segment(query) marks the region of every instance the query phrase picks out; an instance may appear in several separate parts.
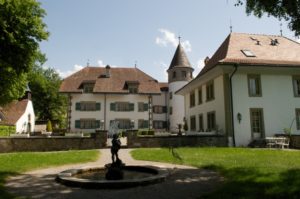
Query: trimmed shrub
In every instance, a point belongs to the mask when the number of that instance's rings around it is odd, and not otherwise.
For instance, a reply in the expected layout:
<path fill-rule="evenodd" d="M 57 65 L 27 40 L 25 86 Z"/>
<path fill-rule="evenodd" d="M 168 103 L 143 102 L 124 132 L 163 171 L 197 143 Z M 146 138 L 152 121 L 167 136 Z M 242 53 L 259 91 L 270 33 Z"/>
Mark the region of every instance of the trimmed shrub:
<path fill-rule="evenodd" d="M 48 120 L 46 128 L 47 133 L 48 132 L 52 132 L 53 131 L 52 126 L 52 124 L 50 120 Z"/>

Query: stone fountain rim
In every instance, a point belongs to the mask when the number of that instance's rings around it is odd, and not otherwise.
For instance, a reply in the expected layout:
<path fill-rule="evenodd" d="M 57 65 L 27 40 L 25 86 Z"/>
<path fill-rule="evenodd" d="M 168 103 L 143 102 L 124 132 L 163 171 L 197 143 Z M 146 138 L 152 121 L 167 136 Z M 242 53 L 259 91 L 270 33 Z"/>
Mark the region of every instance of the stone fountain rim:
<path fill-rule="evenodd" d="M 85 179 L 74 177 L 74 175 L 84 172 L 95 170 L 105 169 L 105 167 L 93 167 L 73 169 L 69 169 L 61 172 L 56 176 L 56 181 L 62 184 L 73 187 L 77 187 L 95 189 L 118 189 L 134 187 L 139 186 L 143 186 L 151 184 L 154 184 L 165 181 L 169 173 L 167 169 L 162 168 L 153 166 L 130 165 L 128 166 L 124 166 L 124 169 L 146 169 L 155 173 L 155 175 L 138 179 L 133 179 L 111 180 L 99 180 Z"/>

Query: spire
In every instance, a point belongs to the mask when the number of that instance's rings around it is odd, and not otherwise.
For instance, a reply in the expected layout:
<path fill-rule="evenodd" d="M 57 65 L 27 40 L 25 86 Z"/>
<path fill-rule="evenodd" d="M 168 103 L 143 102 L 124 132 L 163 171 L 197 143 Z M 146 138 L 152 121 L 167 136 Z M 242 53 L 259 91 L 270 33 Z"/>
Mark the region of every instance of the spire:
<path fill-rule="evenodd" d="M 183 48 L 180 42 L 180 36 L 179 39 L 179 43 L 176 50 L 170 65 L 168 70 L 169 70 L 175 67 L 186 67 L 191 68 L 191 65 Z"/>

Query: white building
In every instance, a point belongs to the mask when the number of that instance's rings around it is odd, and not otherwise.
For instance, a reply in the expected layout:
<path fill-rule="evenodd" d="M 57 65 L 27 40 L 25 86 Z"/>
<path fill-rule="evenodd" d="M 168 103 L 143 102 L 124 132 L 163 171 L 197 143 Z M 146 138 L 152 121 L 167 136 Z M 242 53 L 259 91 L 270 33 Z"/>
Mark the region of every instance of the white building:
<path fill-rule="evenodd" d="M 25 96 L 22 99 L 13 101 L 10 103 L 2 107 L 0 107 L 0 125 L 6 125 L 15 126 L 16 130 L 16 133 L 27 133 L 34 132 L 35 124 L 35 116 L 33 106 L 31 99 L 31 92 L 29 88 L 28 86 L 25 92 Z"/>
<path fill-rule="evenodd" d="M 211 58 L 207 58 L 205 62 L 205 66 L 195 79 L 194 79 L 176 93 L 185 97 L 185 117 L 188 119 L 189 132 L 216 132 L 227 135 L 229 139 L 230 143 L 240 146 L 245 146 L 255 139 L 273 136 L 276 134 L 283 133 L 285 128 L 290 128 L 293 134 L 300 133 L 300 44 L 292 40 L 281 36 L 248 34 L 231 33 L 225 40 Z"/>
<path fill-rule="evenodd" d="M 120 129 L 154 129 L 157 131 L 162 131 L 169 130 L 177 132 L 177 124 L 183 123 L 184 113 L 184 97 L 177 95 L 175 97 L 174 92 L 191 80 L 193 71 L 180 43 L 179 44 L 172 61 L 168 70 L 169 79 L 169 83 L 161 83 L 156 80 L 137 68 L 111 68 L 110 66 L 102 67 L 90 67 L 88 66 L 66 78 L 63 82 L 60 88 L 60 92 L 68 95 L 69 99 L 68 118 L 68 129 L 71 131 L 83 131 L 90 132 L 96 129 L 108 130 L 112 121 L 118 121 Z"/>

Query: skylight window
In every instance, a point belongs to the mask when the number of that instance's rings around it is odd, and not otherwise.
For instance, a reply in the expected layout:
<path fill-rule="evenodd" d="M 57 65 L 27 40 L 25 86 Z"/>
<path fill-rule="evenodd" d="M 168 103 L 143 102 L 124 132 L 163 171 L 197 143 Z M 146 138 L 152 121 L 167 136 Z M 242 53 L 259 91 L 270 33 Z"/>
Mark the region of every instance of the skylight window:
<path fill-rule="evenodd" d="M 254 53 L 253 53 L 249 50 L 243 49 L 245 50 L 241 50 L 243 54 L 247 57 L 256 57 Z"/>

